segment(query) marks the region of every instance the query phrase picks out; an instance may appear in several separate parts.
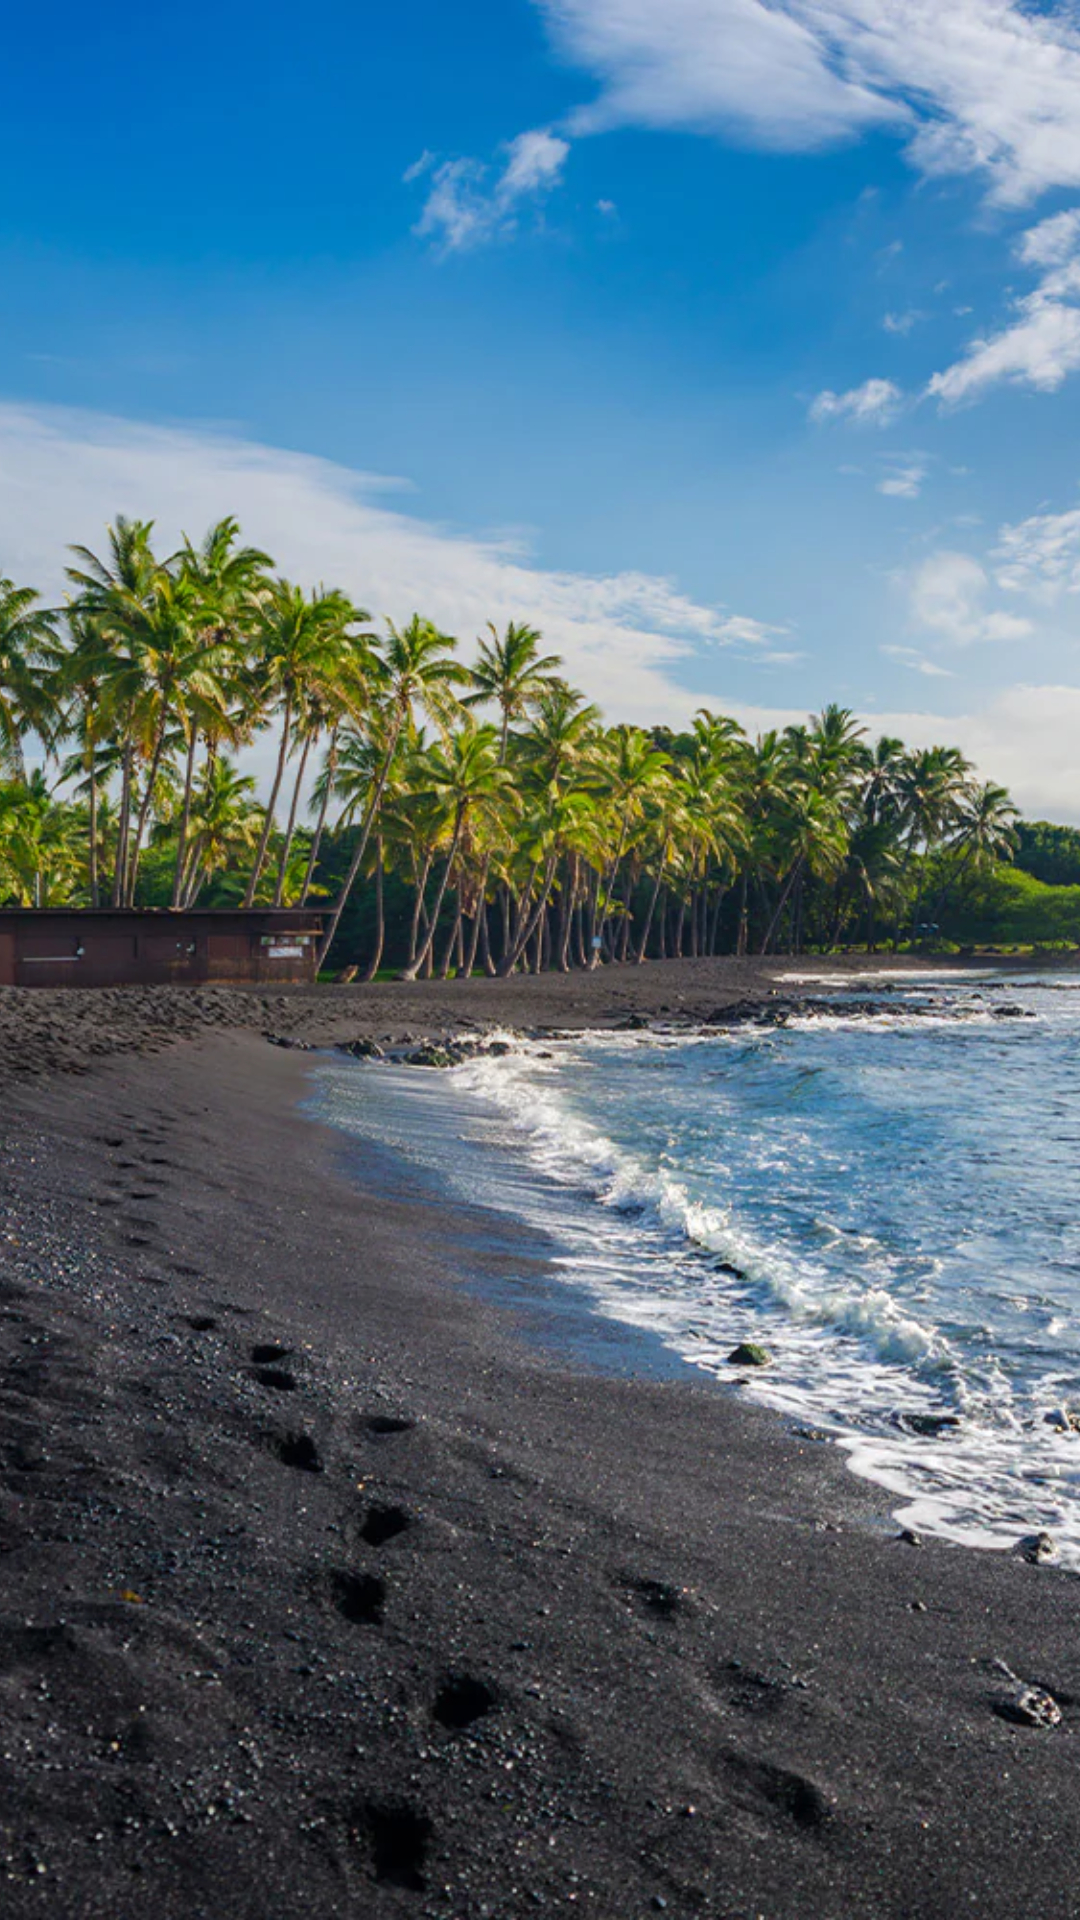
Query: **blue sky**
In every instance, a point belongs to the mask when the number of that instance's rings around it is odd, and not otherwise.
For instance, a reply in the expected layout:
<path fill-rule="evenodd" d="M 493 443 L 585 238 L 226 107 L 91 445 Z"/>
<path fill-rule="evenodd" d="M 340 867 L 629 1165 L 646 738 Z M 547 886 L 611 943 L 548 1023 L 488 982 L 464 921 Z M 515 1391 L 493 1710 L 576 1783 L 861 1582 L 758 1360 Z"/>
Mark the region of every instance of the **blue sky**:
<path fill-rule="evenodd" d="M 296 8 L 234 3 L 139 16 L 24 11 L 9 24 L 0 205 L 0 569 L 57 592 L 64 540 L 96 541 L 116 511 L 157 515 L 165 534 L 236 507 L 248 533 L 300 577 L 340 580 L 377 613 L 428 609 L 467 641 L 485 618 L 535 617 L 610 717 L 677 719 L 703 701 L 762 726 L 837 699 L 912 739 L 956 739 L 1032 811 L 1079 818 L 1077 614 L 1080 566 L 1080 17 L 1073 5 L 1020 6 L 997 0 L 668 0 L 425 0 Z"/>

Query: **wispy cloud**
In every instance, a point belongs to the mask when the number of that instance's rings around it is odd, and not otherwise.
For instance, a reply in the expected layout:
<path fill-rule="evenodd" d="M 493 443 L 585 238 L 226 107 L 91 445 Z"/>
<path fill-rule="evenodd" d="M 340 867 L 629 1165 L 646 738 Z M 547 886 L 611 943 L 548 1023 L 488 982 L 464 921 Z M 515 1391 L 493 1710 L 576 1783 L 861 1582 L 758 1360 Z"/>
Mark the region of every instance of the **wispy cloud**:
<path fill-rule="evenodd" d="M 898 314 L 889 312 L 884 315 L 882 322 L 883 330 L 894 335 L 907 336 L 925 316 L 917 310 L 912 309 Z"/>
<path fill-rule="evenodd" d="M 1027 638 L 1034 631 L 1030 619 L 985 605 L 992 584 L 983 566 L 974 557 L 957 551 L 939 550 L 928 557 L 912 574 L 908 583 L 911 614 L 914 624 L 962 646 L 982 642 L 1012 642 Z"/>
<path fill-rule="evenodd" d="M 1036 289 L 1014 302 L 1016 319 L 993 335 L 975 338 L 958 362 L 932 377 L 925 392 L 947 408 L 975 400 L 1000 383 L 1025 386 L 1044 392 L 1055 391 L 1080 364 L 1080 209 L 1071 209 L 1050 217 L 1025 233 L 1015 247 L 1022 265 L 1042 270 Z"/>
<path fill-rule="evenodd" d="M 5 531 L 4 571 L 38 586 L 53 601 L 62 596 L 65 537 L 100 546 L 104 521 L 121 511 L 155 516 L 163 550 L 226 513 L 237 512 L 246 534 L 273 553 L 283 571 L 300 580 L 338 582 L 377 615 L 406 616 L 418 607 L 468 646 L 487 620 L 530 619 L 542 628 L 548 647 L 563 654 L 569 675 L 614 719 L 682 726 L 701 703 L 732 712 L 751 733 L 806 717 L 791 701 L 766 705 L 730 698 L 724 686 L 725 663 L 743 656 L 780 669 L 785 630 L 753 617 L 696 601 L 667 580 L 638 572 L 607 576 L 540 569 L 517 541 L 460 534 L 386 504 L 388 484 L 396 498 L 402 483 L 224 433 L 144 425 L 87 412 L 0 404 L 0 521 Z M 1006 781 L 1029 813 L 1064 819 L 1080 818 L 1076 779 L 1076 741 L 1080 734 L 1080 686 L 1020 686 L 962 713 L 916 709 L 874 714 L 873 725 L 917 745 L 955 739 L 988 776 Z M 933 614 L 950 595 L 923 580 L 924 602 Z M 984 610 L 989 591 L 985 569 L 976 567 L 975 599 Z"/>
<path fill-rule="evenodd" d="M 1048 187 L 1080 185 L 1080 35 L 1072 5 L 1029 6 L 1017 0 L 801 0 L 536 0 L 562 52 L 601 81 L 599 97 L 572 116 L 570 128 L 583 134 L 624 125 L 726 132 L 756 145 L 802 152 L 889 125 L 898 130 L 914 165 L 927 174 L 972 173 L 984 175 L 995 198 L 1020 205 Z"/>
<path fill-rule="evenodd" d="M 437 162 L 425 153 L 405 177 L 413 180 L 430 173 L 432 185 L 415 232 L 432 240 L 443 253 L 471 249 L 516 232 L 523 206 L 537 203 L 559 184 L 570 148 L 568 142 L 545 128 L 521 133 L 502 150 L 503 159 L 498 171 L 472 159 L 460 158 Z"/>
<path fill-rule="evenodd" d="M 1072 509 L 1056 514 L 1040 514 L 1001 528 L 993 556 L 998 584 L 1007 590 L 1030 593 L 1042 600 L 1054 601 L 1064 593 L 1080 593 L 1080 509 Z"/>
<path fill-rule="evenodd" d="M 920 455 L 893 459 L 876 483 L 877 491 L 885 496 L 906 499 L 913 499 L 919 497 L 928 469 Z"/>
<path fill-rule="evenodd" d="M 891 380 L 872 377 L 860 386 L 842 393 L 837 393 L 827 389 L 817 395 L 809 408 L 809 416 L 814 422 L 821 423 L 837 420 L 847 420 L 858 425 L 887 425 L 895 418 L 903 398 L 901 391 Z"/>
<path fill-rule="evenodd" d="M 956 678 L 955 673 L 916 649 L 903 646 L 886 644 L 879 649 L 882 654 L 909 669 L 928 677 L 941 678 Z"/>
<path fill-rule="evenodd" d="M 64 595 L 65 539 L 100 547 L 106 521 L 120 512 L 153 516 L 165 551 L 226 513 L 237 513 L 247 535 L 271 552 L 284 572 L 304 582 L 338 583 L 375 614 L 405 619 L 417 607 L 468 646 L 486 622 L 526 618 L 543 629 L 546 645 L 564 656 L 568 675 L 615 720 L 685 724 L 715 675 L 715 652 L 765 664 L 786 630 L 688 597 L 670 580 L 632 570 L 605 576 L 539 568 L 518 539 L 461 535 L 384 503 L 387 488 L 399 493 L 402 483 L 216 432 L 142 425 L 88 412 L 0 405 L 0 505 L 5 569 L 57 601 Z"/>

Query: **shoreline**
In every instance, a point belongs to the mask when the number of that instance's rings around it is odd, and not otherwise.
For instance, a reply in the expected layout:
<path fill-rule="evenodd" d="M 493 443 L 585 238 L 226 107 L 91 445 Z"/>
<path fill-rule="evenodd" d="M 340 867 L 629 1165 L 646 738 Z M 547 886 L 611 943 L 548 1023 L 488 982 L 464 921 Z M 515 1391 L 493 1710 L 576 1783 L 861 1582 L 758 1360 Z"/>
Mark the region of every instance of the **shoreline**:
<path fill-rule="evenodd" d="M 1074 1910 L 1070 1854 L 1080 1837 L 1073 1781 L 1080 1712 L 1074 1578 L 1006 1556 L 901 1540 L 880 1495 L 772 1412 L 706 1385 L 582 1373 L 523 1338 L 515 1315 L 476 1298 L 469 1276 L 543 1286 L 544 1248 L 508 1221 L 422 1195 L 388 1152 L 364 1162 L 302 1111 L 304 1057 L 234 1030 L 152 1060 L 120 1055 L 81 1078 L 38 1077 L 9 1090 L 3 1140 L 0 1644 L 3 1732 L 0 1871 L 13 1920 L 25 1915 L 298 1916 L 561 1912 L 715 1914 L 731 1920 L 844 1920 L 1022 1912 L 1037 1870 L 1039 1909 L 1062 1920 Z M 994 1662 L 1056 1695 L 1064 1719 L 1045 1729 L 1007 1718 L 1016 1690 Z"/>
<path fill-rule="evenodd" d="M 894 955 L 849 955 L 818 959 L 728 958 L 651 962 L 639 967 L 606 967 L 593 973 L 518 975 L 511 978 L 377 983 L 286 988 L 270 992 L 251 987 L 0 988 L 0 1084 L 56 1074 L 83 1074 L 119 1054 L 149 1055 L 217 1033 L 255 1032 L 313 1046 L 336 1046 L 359 1038 L 388 1044 L 440 1042 L 459 1035 L 501 1029 L 527 1032 L 605 1030 L 633 1018 L 665 1018 L 701 1024 L 738 1006 L 765 1008 L 787 986 L 820 990 L 897 976 L 1061 970 L 1053 956 L 1010 965 L 1005 958 L 986 965 L 948 958 L 937 961 Z"/>

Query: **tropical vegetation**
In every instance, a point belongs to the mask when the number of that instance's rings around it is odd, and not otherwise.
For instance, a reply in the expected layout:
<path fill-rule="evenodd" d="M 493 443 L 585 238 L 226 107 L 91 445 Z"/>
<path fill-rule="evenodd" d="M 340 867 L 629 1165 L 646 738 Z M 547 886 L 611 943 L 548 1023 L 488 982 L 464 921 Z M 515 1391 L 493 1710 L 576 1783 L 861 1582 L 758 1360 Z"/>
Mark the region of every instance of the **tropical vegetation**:
<path fill-rule="evenodd" d="M 897 738 L 873 738 L 848 710 L 831 705 L 803 724 L 749 738 L 732 718 L 702 708 L 686 731 L 605 724 L 531 625 L 490 626 L 470 660 L 430 619 L 378 623 L 339 589 L 305 590 L 281 576 L 230 517 L 164 558 L 155 549 L 152 522 L 118 518 L 100 551 L 71 549 L 64 605 L 50 610 L 33 591 L 0 579 L 0 903 L 23 906 L 318 906 L 326 918 L 321 960 L 368 975 L 389 966 L 409 977 L 637 963 L 650 958 L 924 943 L 954 937 L 974 911 L 985 920 L 1018 846 L 1018 812 L 1003 787 L 981 781 L 956 747 L 907 750 Z M 250 768 L 254 745 L 268 771 L 261 793 Z"/>

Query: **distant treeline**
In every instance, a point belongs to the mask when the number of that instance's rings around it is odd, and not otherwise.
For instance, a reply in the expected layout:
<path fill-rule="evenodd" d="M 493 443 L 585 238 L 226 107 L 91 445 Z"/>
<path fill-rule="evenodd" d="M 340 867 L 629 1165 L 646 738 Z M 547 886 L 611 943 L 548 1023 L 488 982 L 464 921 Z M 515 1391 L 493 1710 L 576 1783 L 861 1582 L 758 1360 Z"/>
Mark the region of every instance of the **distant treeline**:
<path fill-rule="evenodd" d="M 1056 886 L 1080 886 L 1080 829 L 1041 821 L 1029 822 L 1019 821 L 1016 826 L 1015 864 L 1044 884 Z"/>
<path fill-rule="evenodd" d="M 967 928 L 1002 915 L 991 897 L 1004 876 L 1041 894 L 1040 879 L 1080 881 L 1080 834 L 1043 823 L 1022 827 L 1006 789 L 980 780 L 955 746 L 910 750 L 892 736 L 873 739 L 848 710 L 831 705 L 805 723 L 749 739 L 733 719 L 702 708 L 686 732 L 606 724 L 528 624 L 490 627 L 466 662 L 453 638 L 419 615 L 376 633 L 367 613 L 338 589 L 305 590 L 277 575 L 267 554 L 244 545 L 231 518 L 165 558 L 154 552 L 152 523 L 117 519 L 102 554 L 72 548 L 66 605 L 48 610 L 33 590 L 0 580 L 0 902 L 24 905 L 322 905 L 329 920 L 323 958 L 368 973 L 587 967 L 657 957 L 963 939 Z M 236 757 L 261 739 L 272 746 L 266 803 Z M 30 739 L 43 743 L 43 765 L 28 769 Z M 1009 871 L 1018 848 L 1025 875 Z"/>

